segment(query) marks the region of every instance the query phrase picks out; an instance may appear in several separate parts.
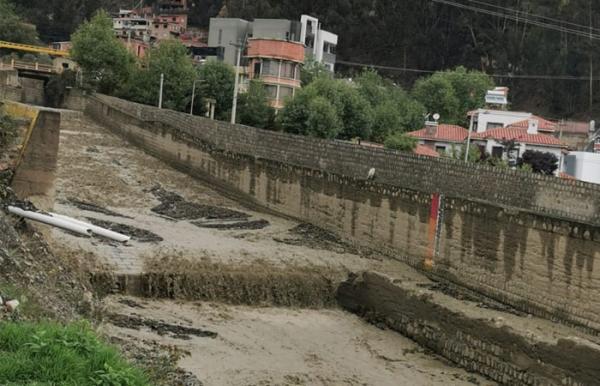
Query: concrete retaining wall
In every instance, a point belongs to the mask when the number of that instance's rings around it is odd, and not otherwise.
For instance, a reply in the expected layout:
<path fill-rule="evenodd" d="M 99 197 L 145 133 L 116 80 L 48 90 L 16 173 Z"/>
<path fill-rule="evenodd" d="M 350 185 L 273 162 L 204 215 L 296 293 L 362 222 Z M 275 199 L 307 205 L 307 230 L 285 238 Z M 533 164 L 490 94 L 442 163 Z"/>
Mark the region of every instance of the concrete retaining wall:
<path fill-rule="evenodd" d="M 384 324 L 468 370 L 482 374 L 502 384 L 513 385 L 595 385 L 600 378 L 600 367 L 596 366 L 600 358 L 600 347 L 577 337 L 555 338 L 551 326 L 544 330 L 528 330 L 529 326 L 523 323 L 506 324 L 501 317 L 494 317 L 494 312 L 485 312 L 451 299 L 437 298 L 433 294 L 415 288 L 408 284 L 395 282 L 384 276 L 372 273 L 364 273 L 342 284 L 338 290 L 338 301 L 345 309 L 367 317 L 370 321 Z"/>
<path fill-rule="evenodd" d="M 92 117 L 147 151 L 176 167 L 263 207 L 324 227 L 358 243 L 377 248 L 438 278 L 448 280 L 528 312 L 564 322 L 574 323 L 600 331 L 600 270 L 595 262 L 600 255 L 600 186 L 515 171 L 506 171 L 444 159 L 440 160 L 383 150 L 361 148 L 352 144 L 301 137 L 213 121 L 97 95 L 88 101 L 86 111 Z M 375 181 L 365 181 L 371 167 L 376 169 Z"/>

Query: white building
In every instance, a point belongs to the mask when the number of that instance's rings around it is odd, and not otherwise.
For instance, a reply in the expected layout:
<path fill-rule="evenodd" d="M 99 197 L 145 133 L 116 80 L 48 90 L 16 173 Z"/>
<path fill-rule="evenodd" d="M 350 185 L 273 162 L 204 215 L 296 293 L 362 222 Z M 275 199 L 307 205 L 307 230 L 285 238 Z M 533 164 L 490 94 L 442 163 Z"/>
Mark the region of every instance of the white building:
<path fill-rule="evenodd" d="M 558 173 L 562 169 L 564 152 L 566 151 L 566 145 L 561 141 L 555 137 L 547 134 L 541 133 L 539 127 L 539 120 L 531 118 L 527 121 L 527 127 L 524 127 L 521 121 L 506 127 L 493 128 L 472 135 L 472 139 L 473 145 L 477 146 L 483 151 L 493 157 L 516 161 L 519 158 L 528 150 L 554 154 L 559 161 Z M 514 141 L 515 148 L 510 149 L 506 149 L 506 143 Z"/>
<path fill-rule="evenodd" d="M 565 172 L 569 175 L 579 180 L 592 183 L 600 184 L 600 153 L 580 152 L 572 152 L 565 157 L 564 166 Z"/>
<path fill-rule="evenodd" d="M 307 15 L 301 15 L 301 28 L 300 41 L 305 44 L 307 57 L 311 57 L 318 62 L 323 63 L 329 70 L 333 72 L 336 61 L 336 50 L 338 42 L 338 35 L 332 33 L 321 29 L 321 24 L 317 18 Z"/>
<path fill-rule="evenodd" d="M 538 131 L 545 133 L 554 133 L 556 130 L 556 124 L 545 119 L 527 112 L 520 112 L 500 110 L 484 109 L 479 109 L 474 111 L 468 112 L 473 121 L 473 131 L 477 133 L 482 133 L 488 130 L 500 128 L 504 128 L 517 125 L 523 128 L 527 128 L 530 119 L 536 119 L 539 123 Z"/>

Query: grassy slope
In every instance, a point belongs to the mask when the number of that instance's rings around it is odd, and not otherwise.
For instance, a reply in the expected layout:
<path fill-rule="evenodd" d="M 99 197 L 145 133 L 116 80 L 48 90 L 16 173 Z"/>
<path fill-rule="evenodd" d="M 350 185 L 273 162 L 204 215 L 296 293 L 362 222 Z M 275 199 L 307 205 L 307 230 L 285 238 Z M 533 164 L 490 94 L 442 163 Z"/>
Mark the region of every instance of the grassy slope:
<path fill-rule="evenodd" d="M 0 322 L 0 384 L 27 385 L 117 385 L 129 386 L 146 385 L 148 381 L 142 371 L 132 367 L 121 357 L 118 351 L 100 341 L 88 324 L 80 322 L 70 324 L 65 326 L 51 322 L 29 323 Z"/>

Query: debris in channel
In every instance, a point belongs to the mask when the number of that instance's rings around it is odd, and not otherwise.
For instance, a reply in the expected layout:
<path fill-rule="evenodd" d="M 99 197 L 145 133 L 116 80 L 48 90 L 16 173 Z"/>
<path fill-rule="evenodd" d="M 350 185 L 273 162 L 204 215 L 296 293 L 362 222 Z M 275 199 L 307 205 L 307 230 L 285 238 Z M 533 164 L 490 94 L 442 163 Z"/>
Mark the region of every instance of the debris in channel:
<path fill-rule="evenodd" d="M 80 235 L 89 236 L 95 235 L 107 238 L 122 243 L 127 243 L 132 237 L 91 224 L 66 216 L 53 213 L 45 213 L 32 211 L 13 206 L 9 206 L 8 211 L 13 214 L 22 217 L 35 221 L 70 231 Z"/>

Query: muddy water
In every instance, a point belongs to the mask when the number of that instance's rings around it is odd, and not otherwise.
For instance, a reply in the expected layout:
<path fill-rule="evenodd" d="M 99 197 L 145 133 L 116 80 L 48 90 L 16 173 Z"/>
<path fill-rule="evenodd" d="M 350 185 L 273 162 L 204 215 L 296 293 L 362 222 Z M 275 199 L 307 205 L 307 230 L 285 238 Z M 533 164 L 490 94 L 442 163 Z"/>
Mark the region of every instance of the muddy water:
<path fill-rule="evenodd" d="M 467 385 L 471 384 L 492 385 L 488 381 L 450 366 L 441 359 L 431 355 L 409 340 L 391 331 L 381 330 L 339 310 L 302 310 L 261 308 L 205 303 L 177 303 L 161 301 L 147 301 L 129 298 L 127 303 L 117 297 L 107 300 L 109 313 L 134 315 L 138 319 L 147 319 L 150 327 L 139 326 L 139 322 L 127 327 L 109 325 L 105 328 L 108 333 L 122 339 L 147 341 L 177 347 L 186 353 L 179 363 L 181 367 L 193 373 L 206 385 L 424 385 Z M 174 324 L 211 332 L 216 336 L 182 336 L 151 327 L 161 323 L 172 329 Z"/>
<path fill-rule="evenodd" d="M 56 229 L 40 228 L 50 235 L 54 252 L 80 257 L 98 277 L 118 276 L 136 278 L 142 295 L 166 300 L 120 302 L 113 297 L 106 300 L 107 308 L 105 329 L 108 334 L 138 344 L 156 343 L 180 349 L 184 354 L 180 366 L 195 373 L 206 385 L 460 385 L 483 381 L 449 365 L 395 333 L 381 330 L 335 308 L 334 295 L 337 284 L 353 271 L 376 269 L 407 281 L 429 282 L 413 270 L 397 262 L 375 255 L 365 254 L 336 237 L 304 224 L 251 210 L 222 196 L 211 188 L 159 162 L 89 121 L 61 129 L 57 171 L 55 212 L 114 227 L 118 230 L 135 233 L 131 244 L 123 245 L 92 238 L 79 238 Z M 197 330 L 210 332 L 207 337 L 184 333 Z"/>

